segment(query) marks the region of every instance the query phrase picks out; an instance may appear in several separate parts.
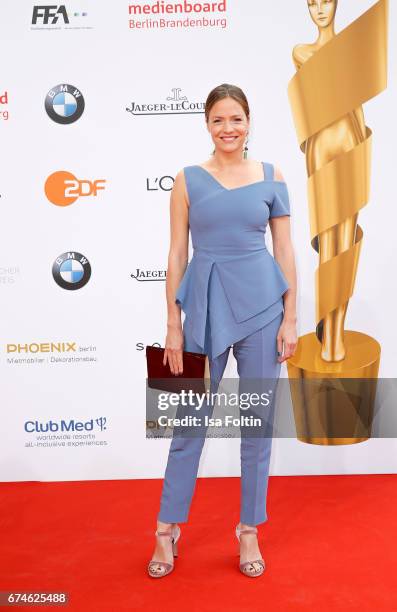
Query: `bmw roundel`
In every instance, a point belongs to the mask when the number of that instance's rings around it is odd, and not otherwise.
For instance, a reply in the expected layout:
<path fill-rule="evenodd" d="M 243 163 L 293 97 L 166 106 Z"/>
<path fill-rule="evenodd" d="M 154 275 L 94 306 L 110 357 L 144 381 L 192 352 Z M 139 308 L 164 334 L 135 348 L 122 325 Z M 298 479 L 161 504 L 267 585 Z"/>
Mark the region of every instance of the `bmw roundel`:
<path fill-rule="evenodd" d="M 45 108 L 48 115 L 52 120 L 60 124 L 69 124 L 74 122 L 80 118 L 84 110 L 85 104 L 83 95 L 77 88 L 69 84 L 59 84 L 51 89 L 47 94 L 45 100 Z"/>
<path fill-rule="evenodd" d="M 61 287 L 68 290 L 76 290 L 81 288 L 88 283 L 91 275 L 91 265 L 85 256 L 80 253 L 71 251 L 64 253 L 57 257 L 53 264 L 52 271 L 53 277 L 56 283 Z"/>

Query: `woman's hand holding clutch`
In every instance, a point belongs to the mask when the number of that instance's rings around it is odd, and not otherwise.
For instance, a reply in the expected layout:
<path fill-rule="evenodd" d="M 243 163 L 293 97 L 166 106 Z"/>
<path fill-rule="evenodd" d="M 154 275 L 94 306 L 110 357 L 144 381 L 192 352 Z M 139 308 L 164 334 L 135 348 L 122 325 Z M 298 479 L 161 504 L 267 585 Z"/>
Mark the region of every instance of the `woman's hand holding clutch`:
<path fill-rule="evenodd" d="M 183 354 L 184 340 L 182 328 L 180 325 L 176 327 L 175 326 L 167 325 L 168 329 L 165 342 L 165 346 L 163 364 L 166 365 L 168 359 L 170 369 L 173 374 L 178 375 L 183 373 Z"/>

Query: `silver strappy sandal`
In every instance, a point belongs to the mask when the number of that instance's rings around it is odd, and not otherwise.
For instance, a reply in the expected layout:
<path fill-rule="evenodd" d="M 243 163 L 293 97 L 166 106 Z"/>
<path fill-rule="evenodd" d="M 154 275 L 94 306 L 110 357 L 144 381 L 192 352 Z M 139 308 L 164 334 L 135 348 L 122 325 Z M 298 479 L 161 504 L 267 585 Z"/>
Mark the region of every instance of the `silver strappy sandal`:
<path fill-rule="evenodd" d="M 156 578 L 160 578 L 165 576 L 171 572 L 174 568 L 174 563 L 169 563 L 152 559 L 148 565 L 148 572 L 151 577 Z M 177 524 L 174 528 L 168 531 L 160 532 L 156 531 L 155 534 L 157 536 L 164 536 L 171 537 L 172 543 L 173 556 L 176 557 L 178 556 L 177 547 L 177 542 L 181 534 L 180 528 Z"/>
<path fill-rule="evenodd" d="M 265 567 L 265 562 L 262 558 L 251 561 L 244 562 L 239 564 L 240 571 L 245 575 L 251 577 L 257 577 L 263 574 Z M 257 528 L 245 529 L 240 529 L 238 525 L 236 527 L 236 537 L 240 543 L 240 537 L 242 534 L 246 534 L 250 533 L 257 534 Z M 254 563 L 255 564 L 259 565 L 259 568 L 255 567 Z M 237 554 L 240 555 L 240 553 Z"/>

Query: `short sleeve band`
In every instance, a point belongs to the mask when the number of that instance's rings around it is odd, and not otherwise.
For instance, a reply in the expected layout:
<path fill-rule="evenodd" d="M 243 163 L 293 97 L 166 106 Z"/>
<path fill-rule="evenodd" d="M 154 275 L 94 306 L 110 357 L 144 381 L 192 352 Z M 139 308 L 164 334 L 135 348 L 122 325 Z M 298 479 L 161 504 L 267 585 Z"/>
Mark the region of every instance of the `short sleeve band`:
<path fill-rule="evenodd" d="M 288 190 L 286 183 L 282 181 L 274 181 L 274 197 L 270 209 L 270 213 L 269 218 L 277 217 L 286 215 L 290 216 L 290 206 Z"/>

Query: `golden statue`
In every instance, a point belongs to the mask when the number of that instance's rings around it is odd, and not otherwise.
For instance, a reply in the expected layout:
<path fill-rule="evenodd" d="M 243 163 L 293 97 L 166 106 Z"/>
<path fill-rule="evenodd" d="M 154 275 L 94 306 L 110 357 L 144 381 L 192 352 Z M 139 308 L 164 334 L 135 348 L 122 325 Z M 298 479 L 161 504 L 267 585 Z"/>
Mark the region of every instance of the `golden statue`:
<path fill-rule="evenodd" d="M 363 230 L 357 222 L 359 210 L 369 201 L 372 132 L 365 124 L 362 104 L 385 89 L 387 84 L 387 32 L 388 0 L 380 0 L 340 33 L 335 34 L 334 23 L 338 0 L 306 0 L 311 18 L 318 28 L 318 37 L 314 43 L 295 45 L 292 55 L 297 72 L 289 84 L 288 91 L 300 148 L 305 153 L 308 182 L 308 198 L 312 247 L 319 253 L 319 265 L 316 271 L 316 333 L 300 337 L 295 355 L 287 361 L 290 378 L 335 378 L 335 389 L 339 380 L 346 378 L 376 379 L 379 367 L 380 345 L 376 340 L 359 332 L 345 331 L 344 326 L 348 302 L 353 293 L 363 234 Z M 344 432 L 346 428 L 346 409 L 337 417 L 328 413 L 332 406 L 329 395 L 325 401 L 328 406 L 319 406 L 317 398 L 312 408 L 316 432 L 323 431 L 334 439 L 308 434 L 297 437 L 303 440 L 320 443 L 349 443 L 368 439 L 370 407 L 367 403 L 365 418 L 360 421 L 368 435 L 338 437 L 335 433 L 342 417 Z M 295 388 L 293 399 L 296 422 L 305 423 L 306 433 L 310 427 L 308 413 L 310 409 L 307 393 L 300 397 Z M 356 402 L 348 418 L 348 430 L 355 430 L 354 413 L 358 419 Z M 335 398 L 340 412 L 342 388 L 340 384 Z"/>
<path fill-rule="evenodd" d="M 365 140 L 367 133 L 361 104 L 308 138 L 305 143 L 306 169 L 309 177 L 326 164 Z M 326 1 L 308 0 L 308 6 L 311 18 L 318 27 L 318 37 L 315 43 L 297 45 L 293 50 L 293 60 L 297 69 L 335 35 L 334 26 L 335 15 L 338 2 L 334 0 Z M 327 361 L 339 361 L 345 357 L 344 334 L 344 323 L 348 301 L 326 314 L 317 326 L 316 333 L 318 338 L 322 343 L 321 357 Z M 356 213 L 318 235 L 318 243 L 319 261 L 320 265 L 353 246 L 355 241 L 357 218 L 358 214 Z"/>

